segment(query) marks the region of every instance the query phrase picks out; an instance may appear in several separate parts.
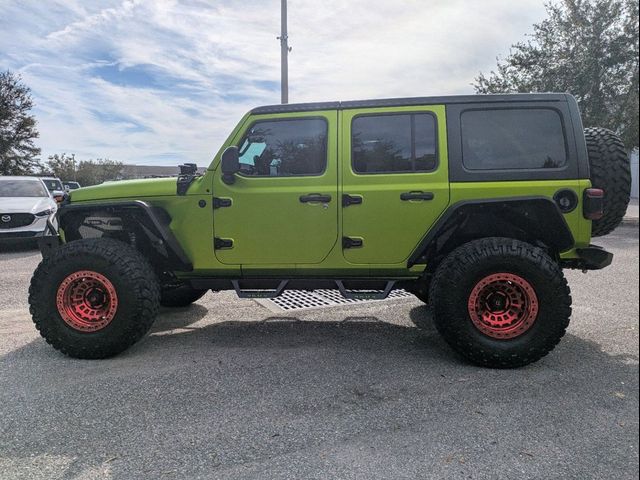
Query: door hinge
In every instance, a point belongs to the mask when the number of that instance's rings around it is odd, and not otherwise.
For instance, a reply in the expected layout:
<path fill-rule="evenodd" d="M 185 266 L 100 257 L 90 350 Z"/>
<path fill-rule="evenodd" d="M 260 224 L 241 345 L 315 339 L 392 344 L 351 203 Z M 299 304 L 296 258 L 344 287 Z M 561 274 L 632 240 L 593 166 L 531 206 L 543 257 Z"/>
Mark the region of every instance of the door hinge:
<path fill-rule="evenodd" d="M 358 248 L 363 246 L 363 239 L 361 238 L 343 237 L 342 240 L 342 245 L 343 249 Z"/>
<path fill-rule="evenodd" d="M 225 239 L 217 237 L 215 237 L 214 240 L 214 249 L 216 250 L 221 249 L 232 248 L 233 246 L 233 240 L 229 239 Z"/>
<path fill-rule="evenodd" d="M 342 196 L 342 206 L 345 207 L 352 205 L 362 204 L 364 198 L 360 195 L 356 195 L 344 194 Z"/>
<path fill-rule="evenodd" d="M 228 198 L 225 198 L 213 197 L 213 208 L 216 209 L 220 208 L 229 207 L 232 205 L 232 199 Z"/>

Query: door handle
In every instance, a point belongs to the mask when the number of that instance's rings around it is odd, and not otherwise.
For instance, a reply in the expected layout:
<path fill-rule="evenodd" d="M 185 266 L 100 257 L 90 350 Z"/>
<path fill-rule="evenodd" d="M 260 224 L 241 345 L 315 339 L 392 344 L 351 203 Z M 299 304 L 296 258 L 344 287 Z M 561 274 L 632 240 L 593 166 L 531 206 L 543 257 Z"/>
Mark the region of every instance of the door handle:
<path fill-rule="evenodd" d="M 314 194 L 301 195 L 298 200 L 302 203 L 316 202 L 321 203 L 329 203 L 332 199 L 331 195 L 325 195 L 317 193 L 312 193 Z"/>
<path fill-rule="evenodd" d="M 421 200 L 431 200 L 434 198 L 434 194 L 431 192 L 414 191 L 412 192 L 407 192 L 401 193 L 400 198 L 402 201 Z"/>

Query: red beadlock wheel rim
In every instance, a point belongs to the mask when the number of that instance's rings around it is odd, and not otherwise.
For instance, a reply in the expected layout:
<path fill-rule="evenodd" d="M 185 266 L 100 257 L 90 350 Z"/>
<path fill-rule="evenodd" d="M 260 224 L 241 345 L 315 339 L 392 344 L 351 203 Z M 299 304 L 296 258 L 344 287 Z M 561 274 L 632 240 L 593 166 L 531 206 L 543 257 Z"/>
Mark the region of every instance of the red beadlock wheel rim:
<path fill-rule="evenodd" d="M 529 282 L 517 275 L 509 273 L 496 273 L 487 276 L 480 280 L 471 291 L 468 302 L 468 312 L 475 327 L 487 336 L 498 339 L 510 339 L 520 336 L 530 329 L 535 322 L 538 314 L 538 300 L 535 291 Z"/>
<path fill-rule="evenodd" d="M 85 332 L 94 332 L 104 328 L 114 319 L 118 304 L 118 298 L 113 284 L 103 275 L 94 271 L 82 270 L 71 274 L 62 281 L 57 290 L 56 301 L 58 312 L 66 324 L 77 330 Z"/>

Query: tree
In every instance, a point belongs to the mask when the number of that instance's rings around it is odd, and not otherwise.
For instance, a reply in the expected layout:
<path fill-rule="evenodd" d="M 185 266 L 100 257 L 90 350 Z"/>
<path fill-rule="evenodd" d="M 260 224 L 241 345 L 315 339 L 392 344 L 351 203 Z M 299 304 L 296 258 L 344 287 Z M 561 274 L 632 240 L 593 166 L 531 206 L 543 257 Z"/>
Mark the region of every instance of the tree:
<path fill-rule="evenodd" d="M 117 180 L 122 178 L 123 163 L 107 159 L 98 159 L 92 160 L 81 161 L 78 163 L 76 180 L 83 186 L 96 185 L 111 180 Z"/>
<path fill-rule="evenodd" d="M 77 174 L 75 154 L 68 155 L 66 153 L 50 155 L 46 164 L 42 169 L 42 173 L 46 173 L 57 177 L 64 180 L 75 181 Z"/>
<path fill-rule="evenodd" d="M 41 174 L 48 174 L 53 175 L 67 181 L 77 181 L 83 186 L 87 186 L 99 184 L 109 180 L 117 180 L 123 178 L 123 163 L 107 159 L 88 160 L 76 161 L 75 154 L 67 155 L 66 153 L 50 155 L 46 164 L 41 170 Z"/>
<path fill-rule="evenodd" d="M 508 56 L 503 59 L 497 58 L 497 69 L 488 75 L 480 73 L 473 85 L 477 93 L 538 92 L 568 92 L 575 96 L 580 106 L 585 126 L 601 126 L 609 128 L 620 134 L 628 149 L 638 146 L 639 89 L 638 0 L 564 0 L 559 3 L 546 4 L 548 18 L 533 26 L 533 32 L 527 41 L 513 45 Z"/>
<path fill-rule="evenodd" d="M 15 175 L 32 173 L 33 168 L 37 165 L 40 149 L 35 146 L 34 139 L 38 138 L 39 134 L 36 128 L 36 121 L 30 111 L 33 107 L 33 101 L 28 87 L 22 83 L 21 77 L 9 71 L 0 72 L 0 175 Z"/>

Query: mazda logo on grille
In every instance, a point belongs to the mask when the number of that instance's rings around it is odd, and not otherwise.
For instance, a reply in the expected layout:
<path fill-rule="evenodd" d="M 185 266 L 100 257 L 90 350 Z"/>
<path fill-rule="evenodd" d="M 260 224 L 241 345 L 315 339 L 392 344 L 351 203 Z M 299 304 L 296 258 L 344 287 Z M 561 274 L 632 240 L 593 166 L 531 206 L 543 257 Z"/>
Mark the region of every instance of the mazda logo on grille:
<path fill-rule="evenodd" d="M 3 215 L 1 216 L 1 220 L 3 223 L 7 223 L 11 221 L 11 216 L 9 215 Z"/>

